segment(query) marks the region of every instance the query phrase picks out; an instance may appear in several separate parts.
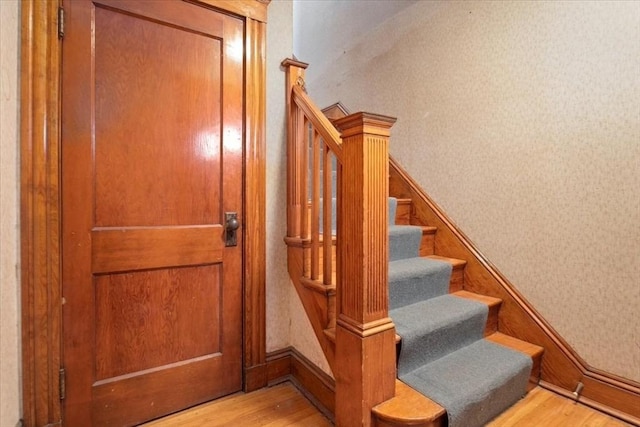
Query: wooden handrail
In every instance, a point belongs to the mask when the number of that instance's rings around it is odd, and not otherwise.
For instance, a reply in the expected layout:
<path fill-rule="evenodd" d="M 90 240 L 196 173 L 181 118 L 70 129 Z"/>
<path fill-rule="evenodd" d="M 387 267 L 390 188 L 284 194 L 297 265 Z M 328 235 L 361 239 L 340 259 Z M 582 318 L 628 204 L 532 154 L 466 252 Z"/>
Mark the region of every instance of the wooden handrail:
<path fill-rule="evenodd" d="M 342 164 L 342 139 L 340 134 L 326 117 L 312 102 L 301 86 L 297 85 L 292 88 L 292 99 L 296 106 L 302 110 L 315 129 L 317 129 L 330 149 L 335 155 L 338 161 Z"/>
<path fill-rule="evenodd" d="M 294 60 L 285 60 L 282 64 L 287 73 L 286 97 L 288 110 L 287 167 L 287 236 L 285 240 L 289 246 L 289 272 L 334 373 L 336 381 L 336 425 L 353 426 L 369 426 L 371 422 L 371 408 L 395 396 L 396 377 L 395 328 L 388 314 L 388 155 L 389 132 L 396 118 L 366 113 L 357 113 L 335 121 L 336 128 L 305 93 L 304 71 L 308 65 Z M 335 346 L 328 344 L 323 332 L 334 326 Z"/>

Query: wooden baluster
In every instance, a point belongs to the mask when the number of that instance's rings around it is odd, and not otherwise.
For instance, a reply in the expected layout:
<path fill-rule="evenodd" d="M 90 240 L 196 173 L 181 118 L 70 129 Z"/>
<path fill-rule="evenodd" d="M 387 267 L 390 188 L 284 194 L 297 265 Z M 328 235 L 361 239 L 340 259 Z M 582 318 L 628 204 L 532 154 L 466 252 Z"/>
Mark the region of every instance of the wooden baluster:
<path fill-rule="evenodd" d="M 304 245 L 303 256 L 303 277 L 310 277 L 310 265 L 308 244 L 310 235 L 309 222 L 309 204 L 308 193 L 309 171 L 309 123 L 304 114 L 299 108 L 298 113 L 298 122 L 303 124 L 298 129 L 299 135 L 298 137 L 300 154 L 299 161 L 298 178 L 299 192 L 300 198 L 299 203 L 302 208 L 300 212 L 300 237 Z"/>
<path fill-rule="evenodd" d="M 336 425 L 347 426 L 371 426 L 371 407 L 394 397 L 396 373 L 395 332 L 394 324 L 388 315 L 388 139 L 394 118 L 364 113 L 357 113 L 334 122 L 342 134 L 343 148 L 342 178 L 340 184 L 338 233 L 339 239 L 339 271 L 337 292 L 336 357 L 337 362 L 334 370 L 336 381 Z"/>
<path fill-rule="evenodd" d="M 311 280 L 318 280 L 320 272 L 320 234 L 319 232 L 320 210 L 320 136 L 314 129 L 312 135 L 312 152 L 311 157 L 312 167 L 311 174 L 312 186 L 311 190 L 312 194 L 311 213 Z"/>
<path fill-rule="evenodd" d="M 281 65 L 286 69 L 286 96 L 288 116 L 287 149 L 288 156 L 287 161 L 287 236 L 293 238 L 301 237 L 301 224 L 300 222 L 302 211 L 306 210 L 306 202 L 301 198 L 300 191 L 300 182 L 306 175 L 299 176 L 299 167 L 300 157 L 306 156 L 306 151 L 300 152 L 303 143 L 298 139 L 300 135 L 300 128 L 304 125 L 299 120 L 298 109 L 292 101 L 291 93 L 294 86 L 299 85 L 304 85 L 304 75 L 307 64 L 289 59 L 285 59 Z M 300 204 L 301 199 L 305 204 Z"/>
<path fill-rule="evenodd" d="M 332 265 L 333 260 L 332 211 L 332 162 L 331 153 L 327 145 L 323 145 L 323 222 L 323 273 L 325 285 L 331 285 L 333 280 L 332 278 L 333 274 Z"/>

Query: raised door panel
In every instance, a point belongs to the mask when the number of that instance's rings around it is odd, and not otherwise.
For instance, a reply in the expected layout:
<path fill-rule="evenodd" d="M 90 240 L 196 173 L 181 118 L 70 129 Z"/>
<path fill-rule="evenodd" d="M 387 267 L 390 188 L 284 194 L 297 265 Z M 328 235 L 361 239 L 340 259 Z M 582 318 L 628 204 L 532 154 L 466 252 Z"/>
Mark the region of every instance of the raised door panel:
<path fill-rule="evenodd" d="M 62 160 L 63 258 L 63 355 L 67 378 L 67 396 L 64 403 L 64 423 L 71 426 L 132 425 L 241 389 L 242 375 L 242 246 L 225 247 L 225 211 L 236 211 L 242 224 L 243 21 L 195 4 L 178 1 L 79 1 L 65 2 L 67 26 L 63 47 Z M 242 241 L 242 229 L 238 229 L 236 239 Z"/>

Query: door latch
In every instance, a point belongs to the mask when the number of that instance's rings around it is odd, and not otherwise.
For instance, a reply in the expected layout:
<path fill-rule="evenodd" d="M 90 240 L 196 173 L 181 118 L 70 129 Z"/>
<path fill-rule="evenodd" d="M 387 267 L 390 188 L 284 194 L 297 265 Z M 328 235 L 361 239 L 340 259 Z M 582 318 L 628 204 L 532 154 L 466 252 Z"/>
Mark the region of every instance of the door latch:
<path fill-rule="evenodd" d="M 226 237 L 225 235 L 226 243 L 226 247 L 237 246 L 237 235 L 236 230 L 239 228 L 240 224 L 237 218 L 237 212 L 225 212 L 225 223 Z"/>

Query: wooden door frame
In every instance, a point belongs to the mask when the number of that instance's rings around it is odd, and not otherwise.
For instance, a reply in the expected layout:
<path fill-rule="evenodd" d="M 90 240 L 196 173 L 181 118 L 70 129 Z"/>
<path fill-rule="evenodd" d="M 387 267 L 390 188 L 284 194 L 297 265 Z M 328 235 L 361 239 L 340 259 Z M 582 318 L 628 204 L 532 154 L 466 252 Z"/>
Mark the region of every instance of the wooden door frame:
<path fill-rule="evenodd" d="M 58 1 L 36 0 L 22 0 L 21 5 L 21 89 L 20 123 L 21 223 L 21 292 L 23 421 L 25 427 L 62 425 L 62 416 L 60 370 L 62 358 L 61 267 L 60 153 L 61 43 L 58 38 Z M 204 3 L 227 13 L 244 18 L 245 25 L 244 148 L 243 167 L 244 171 L 243 312 L 243 385 L 245 392 L 267 386 L 266 357 L 265 282 L 266 256 L 265 207 L 266 199 L 265 174 L 266 154 L 265 134 L 266 98 L 266 17 L 269 0 L 199 0 Z"/>

